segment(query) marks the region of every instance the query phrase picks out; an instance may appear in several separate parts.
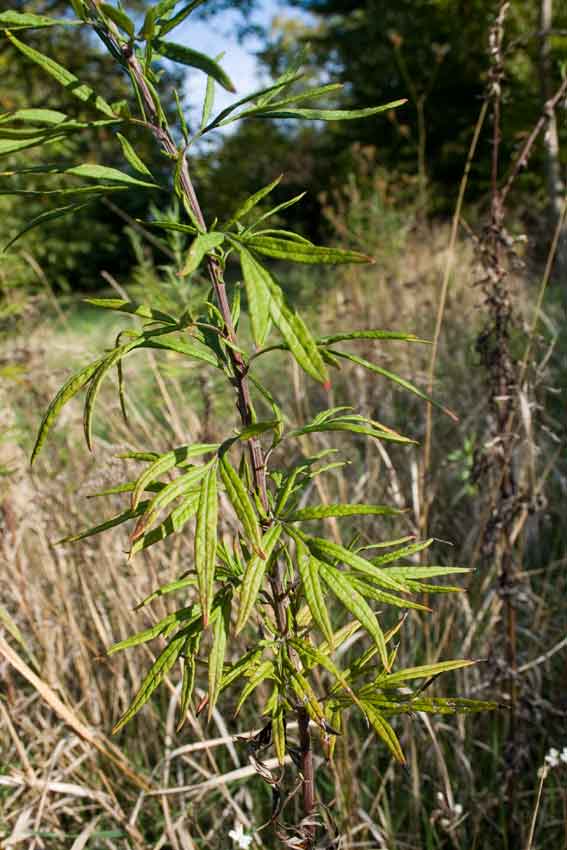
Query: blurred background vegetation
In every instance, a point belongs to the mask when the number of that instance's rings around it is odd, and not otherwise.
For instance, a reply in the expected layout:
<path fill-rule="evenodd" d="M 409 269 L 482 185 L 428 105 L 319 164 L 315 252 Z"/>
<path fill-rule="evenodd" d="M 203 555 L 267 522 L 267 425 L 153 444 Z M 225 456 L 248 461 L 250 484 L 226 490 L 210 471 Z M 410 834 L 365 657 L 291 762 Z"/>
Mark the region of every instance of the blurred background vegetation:
<path fill-rule="evenodd" d="M 471 167 L 451 268 L 449 252 L 451 220 L 473 133 L 489 85 L 489 33 L 500 5 L 492 0 L 300 0 L 275 7 L 272 27 L 258 28 L 254 15 L 262 2 L 211 2 L 202 7 L 210 18 L 239 10 L 238 31 L 244 45 L 251 34 L 263 43 L 258 59 L 266 76 L 279 72 L 301 48 L 312 80 L 346 82 L 339 99 L 344 106 L 363 107 L 408 97 L 406 107 L 368 121 L 322 124 L 246 122 L 195 151 L 192 170 L 209 221 L 282 173 L 274 204 L 307 189 L 305 200 L 283 212 L 281 222 L 315 239 L 364 250 L 377 258 L 374 267 L 318 271 L 279 269 L 281 284 L 320 329 L 367 327 L 406 330 L 432 340 L 445 275 L 448 285 L 435 371 L 434 394 L 460 416 L 457 425 L 435 412 L 426 490 L 423 486 L 423 450 L 389 450 L 360 443 L 349 465 L 332 477 L 320 498 L 394 502 L 408 512 L 385 536 L 423 533 L 424 527 L 438 539 L 437 559 L 475 568 L 462 594 L 432 601 L 432 615 L 411 614 L 399 651 L 401 663 L 416 664 L 464 654 L 484 662 L 455 676 L 458 694 L 498 700 L 506 707 L 496 715 L 457 721 L 409 719 L 398 727 L 411 767 L 403 774 L 362 724 L 351 724 L 339 741 L 335 764 L 322 769 L 320 790 L 345 848 L 526 850 L 537 847 L 567 848 L 567 765 L 537 775 L 551 749 L 567 746 L 565 682 L 567 642 L 565 403 L 567 380 L 565 237 L 560 239 L 541 313 L 536 312 L 550 246 L 563 204 L 567 130 L 563 102 L 538 139 L 507 200 L 504 229 L 506 330 L 499 335 L 482 252 L 490 219 L 493 127 L 486 121 Z M 162 214 L 168 198 L 134 192 L 94 201 L 77 213 L 32 230 L 0 257 L 0 628 L 0 841 L 7 847 L 173 849 L 231 847 L 228 831 L 240 820 L 251 834 L 270 816 L 269 792 L 257 777 L 246 777 L 246 751 L 229 736 L 262 723 L 251 707 L 236 724 L 229 708 L 215 714 L 213 729 L 191 714 L 186 730 L 173 738 L 177 678 L 111 744 L 105 736 L 139 684 L 147 660 L 131 654 L 106 659 L 109 645 L 167 612 L 167 598 L 143 615 L 130 611 L 155 585 L 178 576 L 191 561 L 190 538 L 125 563 L 125 536 L 56 548 L 54 540 L 106 517 L 105 509 L 85 497 L 113 483 L 118 459 L 100 464 L 82 450 L 79 404 L 70 408 L 33 476 L 26 464 L 41 412 L 67 375 L 112 341 L 119 326 L 82 303 L 85 294 L 116 292 L 160 306 L 190 300 L 177 273 L 188 245 L 180 233 L 159 240 L 136 222 Z M 112 456 L 150 442 L 157 452 L 191 440 L 223 438 L 231 405 L 207 370 L 151 355 L 128 383 L 129 424 L 122 422 L 117 396 L 107 389 L 97 437 Z M 505 175 L 565 75 L 567 5 L 549 0 L 512 2 L 505 26 L 500 168 Z M 427 410 L 351 363 L 334 381 L 333 398 L 427 442 Z M 77 73 L 112 102 L 130 97 L 126 86 L 94 39 L 53 29 L 26 32 L 24 39 Z M 80 105 L 5 42 L 0 45 L 1 110 L 47 105 L 82 118 Z M 115 140 L 104 128 L 50 146 L 53 160 L 123 166 Z M 318 410 L 322 398 L 281 358 L 265 374 L 300 421 Z M 0 246 L 51 204 L 47 196 L 10 195 L 2 178 Z M 380 349 L 381 363 L 426 389 L 430 376 L 430 349 L 400 346 Z M 494 370 L 506 354 L 514 405 L 513 448 L 501 447 Z M 68 5 L 58 0 L 0 1 L 0 8 L 62 14 Z M 3 158 L 2 172 L 41 161 L 34 148 Z M 497 478 L 502 456 L 513 473 L 514 490 L 503 497 Z M 162 68 L 166 92 L 183 87 L 183 77 L 169 65 Z M 145 135 L 135 141 L 140 154 L 160 166 Z M 255 847 L 275 847 L 270 829 L 255 833 Z M 313 452 L 342 444 L 322 439 L 309 447 Z M 157 788 L 182 789 L 169 796 L 145 796 Z M 331 529 L 345 541 L 355 528 Z M 125 4 L 142 13 L 144 0 Z"/>

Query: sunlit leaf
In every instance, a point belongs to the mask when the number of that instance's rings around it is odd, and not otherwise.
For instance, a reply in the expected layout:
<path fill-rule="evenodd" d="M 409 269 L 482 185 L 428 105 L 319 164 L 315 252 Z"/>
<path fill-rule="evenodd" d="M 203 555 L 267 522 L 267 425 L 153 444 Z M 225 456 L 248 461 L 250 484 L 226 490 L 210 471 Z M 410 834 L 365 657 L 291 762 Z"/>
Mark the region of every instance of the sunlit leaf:
<path fill-rule="evenodd" d="M 220 444 L 215 443 L 199 443 L 197 444 L 182 446 L 157 457 L 144 471 L 137 480 L 136 484 L 132 492 L 132 507 L 136 506 L 143 492 L 151 482 L 156 480 L 170 470 L 176 467 L 181 467 L 191 459 L 217 450 Z"/>
<path fill-rule="evenodd" d="M 194 272 L 199 266 L 205 256 L 223 243 L 225 237 L 224 233 L 212 231 L 200 234 L 195 238 L 189 250 L 186 261 L 180 273 L 182 276 L 186 276 Z"/>
<path fill-rule="evenodd" d="M 79 25 L 83 22 L 61 17 L 55 18 L 12 10 L 8 10 L 0 13 L 0 29 L 18 29 L 39 28 L 55 26 L 74 26 Z"/>
<path fill-rule="evenodd" d="M 134 23 L 123 10 L 108 3 L 103 2 L 99 5 L 105 15 L 132 38 L 134 35 Z"/>
<path fill-rule="evenodd" d="M 383 632 L 374 613 L 362 595 L 356 591 L 345 575 L 335 568 L 325 563 L 319 562 L 319 573 L 331 591 L 360 623 L 361 625 L 375 641 L 380 657 L 385 668 L 389 670 L 389 661 Z"/>
<path fill-rule="evenodd" d="M 219 458 L 219 467 L 222 480 L 228 497 L 242 525 L 246 539 L 251 543 L 256 553 L 261 557 L 266 553 L 262 553 L 262 531 L 260 527 L 258 517 L 248 492 L 243 482 L 228 460 L 227 454 L 223 453 Z"/>
<path fill-rule="evenodd" d="M 405 758 L 398 739 L 394 731 L 390 725 L 381 715 L 372 704 L 366 701 L 363 704 L 365 713 L 369 721 L 378 735 L 386 744 L 389 750 L 399 763 L 405 764 Z"/>
<path fill-rule="evenodd" d="M 22 236 L 34 227 L 39 226 L 48 221 L 54 220 L 78 211 L 88 205 L 84 203 L 82 204 L 72 204 L 45 211 L 32 219 L 13 237 L 9 241 L 2 250 L 6 251 Z"/>
<path fill-rule="evenodd" d="M 259 190 L 247 198 L 237 209 L 223 227 L 226 231 L 233 223 L 237 222 L 253 209 L 265 197 L 281 182 L 283 176 L 281 173 L 274 181 Z"/>
<path fill-rule="evenodd" d="M 245 627 L 255 603 L 269 562 L 269 558 L 280 536 L 282 529 L 280 525 L 276 523 L 271 526 L 262 538 L 261 549 L 265 557 L 256 554 L 247 563 L 240 591 L 240 605 L 235 630 L 236 635 Z"/>
<path fill-rule="evenodd" d="M 222 602 L 218 613 L 214 621 L 212 629 L 213 635 L 213 640 L 208 663 L 208 716 L 210 720 L 220 692 L 222 681 L 224 660 L 230 625 L 230 597 L 228 596 Z"/>
<path fill-rule="evenodd" d="M 382 687 L 390 687 L 399 685 L 407 681 L 419 678 L 427 678 L 438 675 L 442 673 L 471 666 L 477 663 L 476 661 L 466 660 L 450 660 L 411 668 L 409 668 L 388 674 L 382 674 L 374 681 Z"/>
<path fill-rule="evenodd" d="M 218 507 L 217 480 L 217 466 L 215 462 L 209 466 L 201 486 L 201 492 L 197 514 L 194 547 L 194 559 L 197 575 L 200 599 L 203 613 L 203 625 L 207 626 L 212 605 L 217 541 Z"/>
<path fill-rule="evenodd" d="M 155 39 L 152 44 L 156 51 L 161 55 L 171 60 L 190 67 L 196 68 L 204 72 L 211 77 L 228 91 L 231 92 L 236 92 L 234 85 L 222 67 L 207 55 L 194 50 L 188 47 L 161 39 Z"/>
<path fill-rule="evenodd" d="M 82 101 L 90 104 L 99 111 L 112 118 L 116 117 L 112 108 L 103 98 L 98 95 L 86 84 L 81 84 L 79 79 L 71 72 L 50 58 L 22 42 L 10 32 L 5 33 L 14 46 L 18 48 L 25 56 L 39 65 L 58 82 L 63 86 L 73 95 Z"/>
<path fill-rule="evenodd" d="M 398 515 L 404 512 L 397 509 L 386 506 L 382 506 L 361 504 L 333 504 L 329 505 L 319 505 L 295 510 L 286 516 L 285 520 L 289 522 L 295 522 L 311 520 L 317 520 L 330 517 L 346 517 L 360 515 Z"/>
<path fill-rule="evenodd" d="M 343 249 L 322 247 L 290 240 L 267 236 L 254 235 L 247 239 L 245 243 L 248 248 L 267 256 L 278 259 L 305 264 L 334 264 L 367 263 L 372 262 L 372 258 L 358 252 Z"/>

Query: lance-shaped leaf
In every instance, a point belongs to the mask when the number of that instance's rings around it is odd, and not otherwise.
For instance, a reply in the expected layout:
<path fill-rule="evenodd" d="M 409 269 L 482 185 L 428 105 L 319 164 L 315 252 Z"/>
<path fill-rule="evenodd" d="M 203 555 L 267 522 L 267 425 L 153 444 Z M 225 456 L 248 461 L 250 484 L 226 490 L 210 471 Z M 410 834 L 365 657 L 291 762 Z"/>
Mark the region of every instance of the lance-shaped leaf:
<path fill-rule="evenodd" d="M 293 77 L 285 81 L 281 80 L 267 87 L 251 93 L 226 107 L 202 130 L 203 134 L 215 128 L 239 119 L 239 114 L 228 120 L 225 119 L 245 104 L 256 100 L 262 96 L 279 90 L 290 85 L 294 82 L 302 78 L 303 74 L 298 74 Z"/>
<path fill-rule="evenodd" d="M 393 109 L 403 105 L 407 102 L 407 99 L 400 99 L 380 106 L 353 110 L 331 109 L 301 108 L 286 108 L 278 109 L 276 104 L 262 112 L 255 112 L 253 117 L 286 118 L 296 118 L 308 120 L 336 121 L 351 120 L 366 118 L 387 110 Z"/>
<path fill-rule="evenodd" d="M 161 39 L 154 39 L 152 45 L 159 54 L 171 60 L 187 66 L 199 69 L 214 79 L 227 90 L 234 93 L 236 90 L 233 83 L 221 66 L 208 56 L 192 49 L 191 48 Z"/>
<path fill-rule="evenodd" d="M 228 460 L 226 452 L 219 456 L 219 465 L 221 477 L 228 497 L 243 527 L 245 537 L 252 545 L 256 553 L 261 557 L 266 557 L 262 549 L 262 532 L 256 512 L 251 499 L 243 482 Z"/>
<path fill-rule="evenodd" d="M 194 558 L 198 581 L 199 592 L 203 614 L 203 626 L 207 627 L 212 606 L 218 529 L 217 464 L 212 462 L 203 480 L 197 514 L 194 548 Z"/>
<path fill-rule="evenodd" d="M 90 179 L 107 180 L 117 183 L 139 187 L 152 188 L 159 188 L 156 183 L 141 180 L 130 175 L 115 168 L 96 164 L 86 163 L 66 169 L 61 173 Z"/>
<path fill-rule="evenodd" d="M 380 674 L 374 682 L 381 687 L 393 687 L 404 683 L 407 681 L 419 678 L 427 678 L 438 675 L 442 673 L 471 666 L 477 663 L 475 660 L 462 660 L 452 660 L 405 669 L 389 674 Z"/>
<path fill-rule="evenodd" d="M 62 135 L 52 135 L 44 133 L 31 138 L 20 140 L 0 139 L 0 156 L 6 156 L 36 146 L 43 144 L 47 142 L 52 143 L 60 141 L 65 137 Z M 4 190 L 1 194 L 25 194 L 24 189 L 19 192 Z M 33 194 L 41 194 L 39 191 Z"/>
<path fill-rule="evenodd" d="M 431 610 L 428 606 L 403 598 L 394 595 L 378 589 L 371 583 L 355 575 L 349 573 L 348 578 L 353 587 L 365 597 L 396 607 L 416 610 L 427 611 Z"/>
<path fill-rule="evenodd" d="M 316 558 L 332 565 L 336 562 L 343 562 L 357 571 L 369 576 L 378 584 L 387 589 L 402 592 L 408 592 L 408 586 L 400 579 L 390 577 L 389 571 L 383 570 L 376 566 L 371 562 L 341 545 L 319 537 L 303 536 L 304 541 L 312 553 Z"/>
<path fill-rule="evenodd" d="M 243 629 L 247 622 L 258 595 L 271 554 L 280 536 L 282 529 L 281 525 L 276 523 L 271 526 L 262 538 L 261 549 L 265 557 L 256 554 L 247 563 L 240 590 L 240 604 L 235 631 L 236 635 Z"/>
<path fill-rule="evenodd" d="M 248 698 L 261 683 L 267 679 L 271 679 L 275 678 L 275 669 L 273 661 L 267 660 L 259 665 L 252 674 L 248 682 L 243 689 L 240 695 L 234 714 L 235 718 L 237 716 L 244 703 Z"/>
<path fill-rule="evenodd" d="M 434 538 L 430 538 L 418 543 L 414 543 L 383 555 L 378 556 L 372 559 L 372 563 L 377 566 L 382 566 L 401 559 L 410 557 L 430 547 L 434 541 Z M 387 573 L 391 573 L 389 569 Z"/>
<path fill-rule="evenodd" d="M 153 626 L 112 645 L 107 651 L 108 655 L 143 644 L 168 633 L 179 625 L 186 626 L 197 621 L 200 616 L 200 608 L 197 604 L 183 608 L 168 615 Z"/>
<path fill-rule="evenodd" d="M 199 501 L 199 491 L 189 493 L 171 513 L 166 519 L 152 530 L 145 533 L 133 542 L 128 556 L 132 557 L 138 552 L 147 548 L 165 539 L 172 534 L 179 533 L 184 526 L 197 512 Z"/>
<path fill-rule="evenodd" d="M 311 719 L 323 729 L 325 726 L 325 718 L 323 708 L 308 679 L 298 670 L 292 668 L 290 671 L 290 682 L 295 693 Z"/>
<path fill-rule="evenodd" d="M 219 364 L 218 357 L 209 350 L 203 347 L 198 346 L 179 338 L 161 338 L 151 337 L 143 342 L 141 347 L 162 350 L 172 351 L 183 355 L 187 357 L 201 361 L 218 368 Z"/>
<path fill-rule="evenodd" d="M 85 298 L 85 302 L 100 308 L 138 316 L 138 317 L 161 322 L 177 326 L 177 321 L 173 316 L 153 308 L 147 305 L 122 299 L 106 298 Z"/>
<path fill-rule="evenodd" d="M 241 249 L 240 258 L 248 304 L 248 308 L 252 329 L 253 338 L 257 347 L 261 348 L 265 343 L 268 334 L 270 323 L 270 310 L 271 294 L 270 289 L 271 277 L 268 272 L 248 251 Z"/>
<path fill-rule="evenodd" d="M 174 500 L 195 490 L 196 486 L 207 473 L 207 466 L 197 467 L 184 474 L 179 476 L 173 481 L 168 484 L 162 489 L 150 500 L 144 513 L 140 518 L 132 534 L 132 540 L 134 541 L 142 535 L 150 525 L 154 523 L 159 514 Z"/>
<path fill-rule="evenodd" d="M 285 762 L 286 746 L 285 710 L 283 705 L 279 698 L 279 689 L 276 684 L 275 689 L 275 704 L 271 714 L 272 718 L 272 740 L 275 752 L 279 765 L 283 766 Z"/>
<path fill-rule="evenodd" d="M 216 231 L 210 231 L 210 232 L 199 234 L 195 239 L 190 247 L 186 261 L 180 273 L 181 276 L 186 276 L 194 272 L 199 266 L 205 256 L 223 243 L 226 234 Z"/>
<path fill-rule="evenodd" d="M 332 652 L 334 648 L 334 642 L 333 631 L 329 613 L 325 600 L 319 576 L 319 563 L 310 555 L 301 539 L 295 535 L 292 535 L 297 544 L 297 567 L 302 582 L 305 598 L 313 619 L 320 629 L 327 641 Z"/>
<path fill-rule="evenodd" d="M 3 251 L 7 251 L 19 238 L 32 229 L 43 224 L 48 221 L 54 220 L 78 211 L 86 206 L 86 202 L 81 204 L 71 204 L 45 211 L 32 219 L 13 237 L 9 241 L 4 247 Z"/>
<path fill-rule="evenodd" d="M 196 585 L 196 579 L 194 575 L 186 575 L 181 578 L 162 585 L 143 599 L 135 606 L 134 610 L 138 610 L 153 601 L 154 599 L 159 598 L 169 593 L 176 592 L 185 588 Z"/>
<path fill-rule="evenodd" d="M 138 172 L 153 179 L 151 172 L 136 152 L 129 140 L 121 134 L 117 133 L 117 137 L 121 145 L 124 156 L 131 166 Z"/>
<path fill-rule="evenodd" d="M 328 371 L 311 333 L 298 313 L 292 312 L 285 303 L 282 291 L 273 280 L 271 285 L 270 314 L 272 320 L 280 332 L 300 367 L 313 378 L 325 385 L 329 385 Z"/>
<path fill-rule="evenodd" d="M 354 363 L 397 384 L 406 390 L 423 400 L 428 402 L 441 410 L 452 419 L 457 422 L 458 418 L 455 413 L 445 406 L 438 402 L 429 395 L 421 390 L 410 382 L 390 371 L 350 353 L 333 349 L 328 349 L 331 354 Z"/>
<path fill-rule="evenodd" d="M 208 663 L 208 719 L 210 720 L 218 698 L 222 684 L 224 660 L 228 636 L 230 629 L 230 618 L 231 596 L 226 596 L 220 604 L 220 608 L 214 620 L 212 629 L 213 635 L 213 640 Z"/>
<path fill-rule="evenodd" d="M 408 708 L 410 712 L 417 711 L 422 711 L 427 713 L 444 714 L 467 714 L 485 711 L 495 710 L 501 707 L 497 702 L 453 697 L 446 698 L 438 697 L 428 697 L 411 697 Z"/>
<path fill-rule="evenodd" d="M 196 654 L 198 650 L 200 636 L 193 636 L 191 635 L 187 637 L 182 654 L 182 659 L 183 666 L 181 691 L 179 705 L 179 721 L 175 731 L 180 731 L 185 721 L 187 711 L 189 707 L 194 687 L 196 670 Z"/>
<path fill-rule="evenodd" d="M 132 493 L 132 506 L 135 507 L 139 500 L 143 492 L 149 485 L 167 472 L 176 467 L 181 467 L 194 457 L 200 456 L 216 450 L 220 447 L 218 443 L 206 443 L 181 446 L 158 457 L 144 471 L 138 479 Z"/>
<path fill-rule="evenodd" d="M 400 578 L 401 580 L 412 579 L 430 578 L 447 575 L 472 572 L 470 568 L 447 566 L 405 566 L 401 567 L 388 567 L 388 575 Z"/>
<path fill-rule="evenodd" d="M 359 252 L 335 248 L 328 248 L 280 238 L 267 236 L 254 235 L 245 241 L 246 246 L 261 254 L 274 258 L 298 263 L 319 265 L 324 264 L 334 264 L 367 263 L 373 262 L 372 258 Z"/>
<path fill-rule="evenodd" d="M 360 623 L 375 642 L 384 667 L 389 671 L 390 665 L 383 632 L 374 613 L 362 595 L 356 591 L 345 575 L 335 568 L 320 561 L 319 570 L 321 576 L 331 591 Z"/>
<path fill-rule="evenodd" d="M 99 7 L 104 13 L 111 20 L 131 38 L 134 36 L 134 23 L 123 10 L 108 3 L 102 2 Z"/>
<path fill-rule="evenodd" d="M 10 32 L 5 33 L 14 46 L 18 48 L 25 56 L 40 66 L 58 82 L 70 93 L 82 101 L 90 104 L 98 110 L 111 118 L 117 117 L 112 108 L 103 98 L 98 95 L 86 84 L 81 84 L 80 80 L 72 73 L 56 62 L 38 51 L 22 42 Z"/>
<path fill-rule="evenodd" d="M 122 345 L 118 346 L 102 359 L 92 377 L 86 394 L 83 419 L 83 427 L 85 438 L 88 447 L 92 452 L 92 419 L 95 403 L 103 380 L 113 366 L 121 359 L 132 350 L 141 344 L 144 339 L 140 336 Z"/>
<path fill-rule="evenodd" d="M 428 340 L 422 339 L 411 333 L 377 330 L 362 330 L 356 331 L 342 332 L 327 336 L 324 336 L 317 339 L 317 344 L 326 346 L 338 342 L 364 339 L 373 340 L 396 341 L 418 342 L 416 343 L 431 344 Z"/>
<path fill-rule="evenodd" d="M 47 437 L 49 430 L 59 415 L 64 405 L 80 391 L 89 381 L 99 367 L 104 358 L 99 358 L 68 379 L 58 392 L 49 405 L 40 425 L 32 453 L 31 460 L 32 465 L 43 445 Z"/>
<path fill-rule="evenodd" d="M 351 415 L 336 417 L 317 422 L 313 422 L 300 428 L 294 429 L 286 434 L 287 438 L 300 436 L 304 434 L 322 432 L 339 431 L 365 435 L 380 440 L 408 444 L 416 442 L 385 426 L 381 426 L 373 421 L 358 415 Z"/>
<path fill-rule="evenodd" d="M 76 542 L 91 536 L 96 535 L 121 524 L 140 515 L 148 506 L 149 502 L 145 501 L 140 503 L 135 510 L 130 509 L 122 512 L 101 523 L 73 535 L 71 535 L 56 541 L 55 545 L 62 545 Z"/>
<path fill-rule="evenodd" d="M 144 679 L 130 706 L 113 728 L 112 733 L 116 734 L 148 701 L 154 691 L 164 679 L 177 660 L 186 642 L 186 635 L 182 632 L 172 639 L 154 662 Z"/>
<path fill-rule="evenodd" d="M 371 505 L 363 504 L 331 504 L 329 505 L 319 505 L 295 510 L 286 516 L 285 520 L 289 522 L 295 522 L 313 520 L 318 520 L 330 517 L 345 517 L 361 515 L 400 515 L 403 511 L 386 506 Z"/>
<path fill-rule="evenodd" d="M 13 10 L 8 10 L 0 13 L 0 29 L 18 29 L 39 28 L 55 26 L 73 26 L 80 25 L 82 21 L 73 20 L 65 18 L 52 18 L 42 15 L 20 12 Z"/>
<path fill-rule="evenodd" d="M 349 696 L 356 705 L 362 710 L 362 706 L 359 699 L 353 691 L 347 680 L 345 673 L 341 671 L 328 655 L 307 641 L 297 638 L 291 638 L 290 643 L 299 653 L 302 660 L 307 660 L 310 667 L 317 665 L 321 666 L 334 676 L 338 684 Z"/>
<path fill-rule="evenodd" d="M 283 176 L 279 175 L 275 180 L 247 198 L 236 210 L 228 221 L 223 226 L 223 230 L 227 229 L 236 222 L 237 222 L 258 205 L 262 199 L 272 192 L 275 187 L 279 184 Z"/>
<path fill-rule="evenodd" d="M 399 763 L 405 764 L 405 758 L 398 739 L 391 725 L 384 719 L 376 708 L 368 701 L 364 701 L 363 704 L 364 711 L 370 723 L 378 735 L 386 744 L 389 750 Z"/>
<path fill-rule="evenodd" d="M 221 687 L 221 691 L 223 690 L 239 678 L 243 676 L 250 678 L 254 670 L 258 669 L 263 649 L 255 646 L 241 657 L 238 661 L 233 664 L 224 672 Z"/>

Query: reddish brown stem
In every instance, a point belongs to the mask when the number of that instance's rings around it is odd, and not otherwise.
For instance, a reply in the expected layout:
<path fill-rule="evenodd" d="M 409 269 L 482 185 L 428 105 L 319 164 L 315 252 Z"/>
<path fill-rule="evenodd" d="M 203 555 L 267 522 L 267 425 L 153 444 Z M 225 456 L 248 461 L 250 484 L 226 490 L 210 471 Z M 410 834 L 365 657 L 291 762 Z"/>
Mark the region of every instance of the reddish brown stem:
<path fill-rule="evenodd" d="M 301 768 L 303 776 L 303 785 L 302 783 L 304 818 L 308 821 L 305 825 L 304 832 L 306 839 L 305 850 L 311 850 L 314 844 L 316 828 L 312 821 L 315 808 L 315 787 L 313 757 L 309 727 L 309 717 L 305 707 L 297 708 L 297 713 L 301 759 Z"/>

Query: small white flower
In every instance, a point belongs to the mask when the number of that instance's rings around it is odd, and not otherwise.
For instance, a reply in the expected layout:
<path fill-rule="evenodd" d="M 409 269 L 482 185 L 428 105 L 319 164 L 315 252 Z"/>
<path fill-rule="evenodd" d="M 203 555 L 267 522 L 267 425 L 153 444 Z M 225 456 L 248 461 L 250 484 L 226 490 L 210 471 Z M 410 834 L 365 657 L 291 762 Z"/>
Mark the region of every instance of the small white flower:
<path fill-rule="evenodd" d="M 237 846 L 243 850 L 247 850 L 253 840 L 252 836 L 249 836 L 244 833 L 243 827 L 241 823 L 238 823 L 235 828 L 229 832 L 229 836 Z"/>
<path fill-rule="evenodd" d="M 560 757 L 559 751 L 555 748 L 551 748 L 548 752 L 545 757 L 545 762 L 549 767 L 554 768 L 558 766 Z"/>
<path fill-rule="evenodd" d="M 458 818 L 462 815 L 463 811 L 463 806 L 459 803 L 454 804 L 453 813 L 454 814 L 456 818 Z"/>
<path fill-rule="evenodd" d="M 560 755 L 560 760 L 565 764 L 567 764 L 567 747 L 564 747 L 561 752 Z"/>

